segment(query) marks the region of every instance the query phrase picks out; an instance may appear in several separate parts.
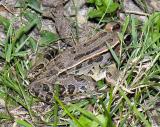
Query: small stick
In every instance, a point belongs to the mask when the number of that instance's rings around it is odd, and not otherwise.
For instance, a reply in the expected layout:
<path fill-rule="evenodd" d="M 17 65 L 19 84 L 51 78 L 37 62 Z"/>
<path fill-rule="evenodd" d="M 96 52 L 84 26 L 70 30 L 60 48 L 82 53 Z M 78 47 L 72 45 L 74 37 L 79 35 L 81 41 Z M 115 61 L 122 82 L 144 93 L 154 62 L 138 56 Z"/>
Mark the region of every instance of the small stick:
<path fill-rule="evenodd" d="M 132 14 L 144 16 L 150 16 L 150 14 L 142 12 L 132 11 L 124 11 L 124 13 Z"/>

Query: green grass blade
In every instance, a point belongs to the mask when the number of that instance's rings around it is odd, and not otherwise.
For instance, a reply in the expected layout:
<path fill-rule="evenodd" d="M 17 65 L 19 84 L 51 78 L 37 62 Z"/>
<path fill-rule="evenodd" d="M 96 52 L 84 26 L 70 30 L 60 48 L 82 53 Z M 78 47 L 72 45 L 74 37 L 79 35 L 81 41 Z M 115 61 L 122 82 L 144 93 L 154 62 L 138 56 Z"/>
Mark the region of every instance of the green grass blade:
<path fill-rule="evenodd" d="M 24 26 L 23 26 L 19 29 L 16 31 L 15 35 L 12 39 L 12 43 L 14 44 L 17 40 L 21 38 L 22 35 L 29 32 L 33 27 L 37 25 L 37 19 L 33 20 L 33 21 L 29 23 Z"/>
<path fill-rule="evenodd" d="M 11 43 L 9 44 L 8 44 L 6 52 L 6 62 L 10 62 L 11 59 L 12 49 L 13 48 Z"/>
<path fill-rule="evenodd" d="M 121 63 L 120 62 L 120 61 L 115 52 L 111 47 L 108 42 L 106 42 L 107 46 L 107 47 L 111 53 L 118 66 L 119 68 Z"/>
<path fill-rule="evenodd" d="M 134 17 L 132 15 L 131 17 L 131 22 L 132 20 L 131 24 L 132 22 L 131 26 L 132 24 L 132 28 L 131 31 L 132 29 L 131 35 L 132 33 L 132 41 L 133 43 L 137 43 L 137 36 L 136 25 L 136 21 Z"/>
<path fill-rule="evenodd" d="M 91 119 L 92 120 L 93 120 L 99 124 L 99 125 L 103 126 L 104 125 L 100 122 L 102 121 L 99 121 L 96 117 L 96 116 L 89 112 L 81 108 L 80 108 L 76 105 L 71 104 L 72 107 L 79 111 L 84 115 Z"/>
<path fill-rule="evenodd" d="M 21 51 L 19 52 L 14 53 L 13 52 L 12 57 L 25 57 L 28 53 L 28 51 Z"/>
<path fill-rule="evenodd" d="M 130 18 L 130 16 L 127 16 L 124 23 L 123 22 L 122 31 L 122 35 L 124 36 L 126 31 L 129 24 Z"/>
<path fill-rule="evenodd" d="M 57 96 L 54 96 L 54 98 L 63 109 L 68 115 L 76 124 L 78 127 L 83 127 L 79 122 L 68 110 L 60 100 Z"/>
<path fill-rule="evenodd" d="M 101 103 L 103 110 L 104 108 L 104 112 L 106 119 L 107 123 L 106 121 L 107 124 L 105 125 L 108 127 L 114 127 L 111 116 L 106 107 L 102 100 L 100 100 L 100 105 Z"/>
<path fill-rule="evenodd" d="M 135 105 L 132 105 L 129 99 L 123 91 L 118 87 L 119 93 L 120 91 L 121 96 L 123 96 L 123 97 L 126 101 L 129 106 L 132 107 L 135 114 L 138 118 L 140 118 L 146 127 L 151 127 L 150 123 L 146 120 L 144 115 L 138 111 L 138 110 Z"/>
<path fill-rule="evenodd" d="M 54 105 L 54 120 L 53 127 L 57 127 L 58 119 L 58 102 L 56 101 Z M 58 98 L 59 96 L 59 85 L 57 83 L 55 86 L 55 94 Z"/>
<path fill-rule="evenodd" d="M 22 43 L 15 49 L 15 53 L 19 52 L 21 49 L 27 42 L 31 37 L 32 36 L 28 36 L 26 40 Z"/>
<path fill-rule="evenodd" d="M 18 120 L 20 119 L 16 120 L 16 122 L 17 124 L 22 126 L 25 127 L 33 127 L 31 124 L 24 120 Z"/>

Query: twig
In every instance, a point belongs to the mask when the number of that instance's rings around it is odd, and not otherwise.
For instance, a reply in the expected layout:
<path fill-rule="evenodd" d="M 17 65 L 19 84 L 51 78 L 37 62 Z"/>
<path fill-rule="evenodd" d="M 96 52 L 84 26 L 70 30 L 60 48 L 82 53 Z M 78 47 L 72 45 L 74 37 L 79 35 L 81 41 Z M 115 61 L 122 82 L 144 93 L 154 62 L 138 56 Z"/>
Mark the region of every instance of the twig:
<path fill-rule="evenodd" d="M 12 9 L 8 9 L 8 7 L 2 3 L 0 3 L 0 6 L 4 7 L 5 11 L 6 10 L 13 15 L 15 14 L 10 10 Z"/>
<path fill-rule="evenodd" d="M 132 14 L 144 16 L 150 16 L 150 14 L 142 12 L 134 11 L 124 11 L 124 13 Z"/>

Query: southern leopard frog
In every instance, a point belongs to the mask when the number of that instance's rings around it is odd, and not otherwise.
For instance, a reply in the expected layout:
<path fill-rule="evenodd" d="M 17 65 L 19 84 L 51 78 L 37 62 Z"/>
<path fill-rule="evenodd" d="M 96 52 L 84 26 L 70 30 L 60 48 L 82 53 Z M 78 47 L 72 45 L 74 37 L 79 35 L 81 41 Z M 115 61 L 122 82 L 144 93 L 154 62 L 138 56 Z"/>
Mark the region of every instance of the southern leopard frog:
<path fill-rule="evenodd" d="M 47 63 L 46 62 L 42 63 L 40 63 L 34 67 L 33 68 L 29 74 L 29 77 L 35 77 L 34 81 L 30 84 L 29 90 L 33 95 L 37 96 L 43 100 L 49 102 L 51 102 L 53 97 L 53 92 L 55 83 L 58 82 L 58 83 L 60 87 L 60 94 L 62 98 L 66 101 L 73 100 L 78 97 L 81 98 L 89 94 L 94 94 L 96 91 L 96 81 L 101 79 L 101 74 L 105 75 L 107 70 L 107 68 L 105 68 L 105 65 L 110 64 L 111 60 L 110 59 L 112 58 L 110 53 L 107 47 L 106 46 L 106 42 L 109 43 L 112 48 L 114 48 L 118 45 L 119 41 L 118 40 L 118 36 L 116 32 L 100 32 L 86 42 L 82 42 L 77 44 L 76 47 L 71 47 L 67 49 L 63 52 L 56 56 L 54 59 Z"/>
<path fill-rule="evenodd" d="M 85 96 L 96 93 L 96 81 L 101 79 L 105 77 L 107 69 L 106 65 L 110 64 L 111 54 L 106 46 L 106 42 L 109 43 L 112 48 L 114 48 L 119 44 L 117 32 L 99 32 L 93 37 L 92 37 L 86 41 L 77 43 L 74 46 L 72 39 L 64 39 L 64 42 L 70 45 L 66 50 L 60 53 L 53 59 L 49 61 L 44 59 L 33 67 L 28 76 L 32 81 L 29 87 L 29 92 L 47 102 L 52 102 L 53 100 L 54 87 L 57 82 L 60 88 L 60 95 L 65 101 L 74 100 L 77 98 L 87 97 Z M 55 11 L 53 15 L 57 31 L 62 38 L 66 38 L 67 36 L 71 36 L 71 29 L 68 21 L 64 15 L 64 0 L 56 0 L 55 7 Z"/>

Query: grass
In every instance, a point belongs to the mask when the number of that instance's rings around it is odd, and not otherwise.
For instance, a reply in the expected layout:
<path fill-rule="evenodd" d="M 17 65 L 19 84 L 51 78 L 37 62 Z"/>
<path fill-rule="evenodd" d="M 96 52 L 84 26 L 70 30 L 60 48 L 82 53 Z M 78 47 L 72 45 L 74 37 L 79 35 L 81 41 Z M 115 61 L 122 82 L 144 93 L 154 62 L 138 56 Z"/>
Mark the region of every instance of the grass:
<path fill-rule="evenodd" d="M 56 102 L 51 109 L 42 116 L 43 120 L 38 120 L 40 113 L 33 110 L 33 106 L 37 104 L 40 101 L 30 95 L 27 89 L 29 84 L 26 76 L 31 64 L 27 56 L 31 55 L 31 51 L 35 53 L 39 47 L 38 43 L 32 35 L 34 29 L 40 27 L 40 18 L 33 19 L 34 16 L 38 17 L 39 13 L 33 13 L 28 17 L 28 21 L 22 21 L 23 26 L 19 26 L 19 29 L 14 28 L 15 19 L 10 20 L 0 16 L 0 22 L 4 27 L 4 31 L 6 35 L 5 40 L 0 40 L 1 52 L 1 60 L 4 64 L 3 68 L 0 73 L 0 99 L 5 102 L 4 107 L 10 112 L 1 112 L 0 124 L 11 121 L 21 126 L 28 127 L 37 126 L 40 124 L 52 126 L 65 125 L 72 127 L 114 127 L 116 126 L 123 127 L 143 125 L 147 127 L 150 127 L 157 123 L 156 119 L 158 119 L 160 110 L 157 105 L 160 101 L 160 93 L 159 89 L 160 85 L 160 41 L 160 13 L 153 13 L 144 24 L 139 25 L 139 22 L 131 16 L 127 17 L 123 24 L 121 32 L 119 33 L 120 43 L 120 55 L 116 56 L 113 49 L 110 50 L 114 57 L 120 71 L 120 75 L 118 79 L 115 83 L 108 86 L 108 93 L 104 93 L 104 95 L 99 97 L 98 99 L 94 97 L 88 100 L 79 101 L 73 104 L 65 105 L 56 95 L 54 98 Z M 43 31 L 40 41 L 42 39 L 46 47 L 52 42 L 57 40 L 57 36 L 53 33 Z M 26 120 L 22 115 L 20 119 L 10 113 L 11 109 L 14 109 L 21 106 L 29 113 L 25 114 L 30 117 L 30 121 Z M 126 33 L 130 33 L 132 37 L 132 41 L 130 45 L 126 47 L 124 37 Z M 122 56 L 125 51 L 127 60 L 122 61 Z M 36 10 L 38 10 L 37 6 L 31 6 Z M 92 110 L 88 110 L 91 106 Z M 99 19 L 102 21 L 103 17 Z M 28 5 L 32 5 L 30 2 Z"/>

